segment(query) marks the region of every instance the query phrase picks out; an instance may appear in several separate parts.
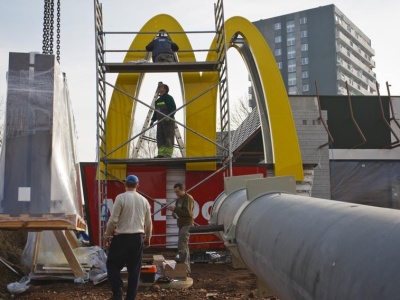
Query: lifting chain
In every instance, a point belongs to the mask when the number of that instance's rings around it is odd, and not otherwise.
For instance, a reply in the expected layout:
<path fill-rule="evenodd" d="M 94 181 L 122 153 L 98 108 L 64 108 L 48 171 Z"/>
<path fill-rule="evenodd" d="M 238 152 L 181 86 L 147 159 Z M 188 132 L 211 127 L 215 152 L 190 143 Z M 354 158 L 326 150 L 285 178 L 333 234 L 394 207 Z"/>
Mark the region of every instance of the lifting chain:
<path fill-rule="evenodd" d="M 50 3 L 47 5 L 50 6 L 50 7 L 48 15 L 49 15 L 49 54 L 53 55 L 53 45 L 54 27 L 54 0 L 50 0 Z"/>
<path fill-rule="evenodd" d="M 42 45 L 43 54 L 53 54 L 53 50 L 54 46 L 53 44 L 54 38 L 54 0 L 44 0 L 44 8 L 43 31 L 43 47 Z M 57 13 L 56 46 L 56 58 L 59 63 L 60 61 L 60 31 L 61 33 L 60 26 L 60 13 L 61 7 L 60 0 L 57 0 Z"/>
<path fill-rule="evenodd" d="M 42 45 L 43 54 L 48 54 L 49 52 L 49 0 L 44 0 L 44 10 L 43 29 L 43 47 Z"/>
<path fill-rule="evenodd" d="M 56 58 L 59 63 L 60 63 L 60 13 L 61 7 L 60 0 L 58 0 L 57 3 L 57 39 L 56 54 Z"/>

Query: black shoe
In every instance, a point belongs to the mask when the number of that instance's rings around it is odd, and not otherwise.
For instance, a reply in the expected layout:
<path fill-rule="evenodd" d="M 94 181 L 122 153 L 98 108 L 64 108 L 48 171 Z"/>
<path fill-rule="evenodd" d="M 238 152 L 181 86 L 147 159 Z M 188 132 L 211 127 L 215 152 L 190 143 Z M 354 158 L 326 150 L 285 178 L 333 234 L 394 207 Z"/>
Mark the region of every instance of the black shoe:
<path fill-rule="evenodd" d="M 123 300 L 122 294 L 117 294 L 119 295 L 114 295 L 108 300 Z"/>
<path fill-rule="evenodd" d="M 166 156 L 160 155 L 158 155 L 154 158 L 164 158 Z"/>

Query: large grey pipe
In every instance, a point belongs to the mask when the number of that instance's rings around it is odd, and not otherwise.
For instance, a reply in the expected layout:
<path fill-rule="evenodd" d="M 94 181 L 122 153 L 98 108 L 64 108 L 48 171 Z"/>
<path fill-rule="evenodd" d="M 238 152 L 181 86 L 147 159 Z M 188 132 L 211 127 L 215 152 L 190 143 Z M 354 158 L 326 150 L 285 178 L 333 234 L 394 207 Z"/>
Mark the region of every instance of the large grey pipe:
<path fill-rule="evenodd" d="M 214 208 L 211 223 L 220 221 L 224 222 L 225 232 L 223 236 L 226 245 L 234 251 L 251 271 L 282 300 L 317 299 L 400 299 L 400 212 L 396 210 L 372 207 L 362 205 L 294 195 L 275 191 L 284 189 L 269 179 L 247 180 L 247 188 L 241 203 L 236 199 L 239 189 L 226 193 Z M 233 211 L 233 206 L 237 209 L 233 217 L 228 217 L 227 210 Z M 229 206 L 231 194 L 235 200 Z"/>

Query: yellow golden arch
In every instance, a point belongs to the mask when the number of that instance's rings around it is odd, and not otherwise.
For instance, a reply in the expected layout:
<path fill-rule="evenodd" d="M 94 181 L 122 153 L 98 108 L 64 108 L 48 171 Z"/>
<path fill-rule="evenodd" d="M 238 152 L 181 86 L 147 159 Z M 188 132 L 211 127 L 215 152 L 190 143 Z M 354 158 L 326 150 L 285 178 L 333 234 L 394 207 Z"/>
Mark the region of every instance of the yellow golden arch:
<path fill-rule="evenodd" d="M 256 27 L 249 21 L 241 17 L 234 17 L 226 20 L 225 25 L 227 41 L 238 33 L 250 47 L 253 58 L 261 83 L 262 94 L 264 95 L 265 103 L 257 104 L 264 106 L 264 111 L 259 107 L 262 122 L 268 123 L 264 129 L 269 127 L 269 133 L 273 160 L 276 176 L 295 176 L 297 180 L 303 180 L 303 171 L 302 162 L 296 130 L 286 90 L 274 58 L 265 40 Z M 114 89 L 107 114 L 106 126 L 107 130 L 107 154 L 124 143 L 129 137 L 130 128 L 136 107 L 136 101 Z M 217 88 L 213 89 L 186 107 L 186 126 L 214 141 L 216 140 L 217 94 Z M 184 99 L 193 99 L 218 82 L 218 72 L 205 72 L 201 74 L 197 72 L 186 72 L 181 74 L 183 83 Z M 212 156 L 216 154 L 216 146 L 194 133 L 186 130 L 186 153 L 187 157 L 206 156 Z M 184 30 L 174 18 L 165 14 L 161 14 L 152 18 L 142 27 L 141 32 L 156 32 L 163 29 L 169 32 L 183 32 Z M 139 73 L 118 74 L 115 86 L 128 94 L 138 96 L 142 79 Z M 130 45 L 130 50 L 143 49 L 154 37 L 148 34 L 138 34 Z M 193 49 L 186 34 L 172 34 L 171 38 L 179 45 L 180 49 Z M 188 164 L 188 169 L 195 170 L 210 170 L 215 169 L 215 163 L 198 163 L 196 164 Z M 178 52 L 179 62 L 196 62 L 194 52 L 188 52 Z M 146 54 L 142 52 L 129 52 L 125 57 L 124 62 L 134 61 L 144 59 Z M 111 154 L 108 158 L 127 158 L 128 147 L 124 146 Z M 125 175 L 125 166 L 114 166 L 109 170 L 122 179 Z M 207 61 L 216 61 L 216 53 L 210 51 L 207 57 Z M 227 47 L 235 47 L 234 44 L 227 42 Z M 215 39 L 210 47 L 210 49 L 215 48 Z M 264 148 L 266 147 L 266 142 L 264 137 Z M 266 132 L 262 132 L 265 137 Z"/>

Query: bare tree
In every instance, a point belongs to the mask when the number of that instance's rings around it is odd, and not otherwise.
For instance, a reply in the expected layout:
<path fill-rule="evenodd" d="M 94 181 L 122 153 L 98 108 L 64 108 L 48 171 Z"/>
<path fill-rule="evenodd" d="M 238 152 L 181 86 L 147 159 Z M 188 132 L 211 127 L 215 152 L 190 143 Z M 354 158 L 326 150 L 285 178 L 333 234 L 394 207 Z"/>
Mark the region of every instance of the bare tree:
<path fill-rule="evenodd" d="M 248 116 L 251 112 L 252 110 L 249 106 L 249 99 L 246 95 L 239 98 L 231 105 L 229 106 L 231 107 L 230 112 L 230 119 L 231 129 L 233 130 L 239 127 Z"/>

